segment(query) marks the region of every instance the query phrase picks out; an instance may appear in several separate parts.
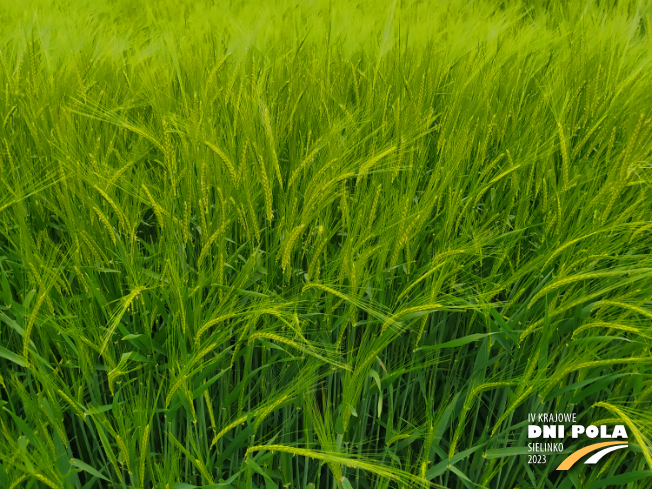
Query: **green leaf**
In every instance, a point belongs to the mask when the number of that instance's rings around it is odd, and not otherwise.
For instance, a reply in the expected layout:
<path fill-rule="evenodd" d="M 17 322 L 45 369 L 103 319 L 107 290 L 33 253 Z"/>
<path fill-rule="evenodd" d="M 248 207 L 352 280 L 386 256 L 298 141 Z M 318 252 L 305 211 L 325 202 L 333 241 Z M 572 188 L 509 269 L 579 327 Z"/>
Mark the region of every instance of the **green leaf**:
<path fill-rule="evenodd" d="M 128 334 L 121 339 L 124 340 L 129 340 L 136 339 L 140 338 L 144 336 L 143 334 Z"/>
<path fill-rule="evenodd" d="M 518 339 L 511 329 L 500 314 L 491 306 L 490 311 L 491 315 L 493 316 L 496 322 L 499 326 L 514 343 L 518 343 Z"/>
<path fill-rule="evenodd" d="M 453 465 L 451 465 L 448 467 L 450 471 L 456 474 L 463 482 L 467 487 L 473 486 L 485 489 L 489 489 L 484 486 L 477 484 L 472 481 L 459 469 Z"/>
<path fill-rule="evenodd" d="M 0 320 L 4 321 L 4 322 L 15 330 L 21 337 L 24 336 L 24 331 L 22 327 L 20 327 L 16 321 L 5 314 L 1 312 L 0 313 Z M 32 343 L 30 342 L 30 344 L 34 344 Z"/>
<path fill-rule="evenodd" d="M 378 372 L 373 369 L 370 369 L 368 375 L 372 377 L 378 387 L 379 392 L 382 392 L 381 381 Z"/>
<path fill-rule="evenodd" d="M 151 363 L 152 361 L 147 359 L 147 358 L 140 354 L 134 351 L 129 351 L 131 352 L 124 353 L 122 354 L 120 362 L 122 362 L 128 360 L 140 362 L 145 363 Z"/>
<path fill-rule="evenodd" d="M 446 348 L 453 348 L 463 346 L 470 343 L 481 340 L 489 336 L 498 333 L 481 333 L 479 334 L 474 334 L 470 335 L 437 345 L 427 346 L 417 348 L 415 351 L 428 351 Z"/>
<path fill-rule="evenodd" d="M 37 438 L 32 430 L 23 419 L 16 415 L 12 412 L 5 408 L 2 409 L 9 413 L 18 427 L 33 446 L 37 446 L 41 445 L 37 442 Z"/>
<path fill-rule="evenodd" d="M 32 289 L 27 294 L 23 302 L 23 307 L 25 311 L 28 311 L 29 309 L 30 304 L 33 298 L 36 293 L 36 290 Z"/>
<path fill-rule="evenodd" d="M 652 471 L 648 470 L 636 471 L 629 472 L 595 481 L 588 485 L 587 489 L 597 489 L 608 486 L 618 487 L 623 488 L 627 484 L 640 481 L 644 479 L 652 478 Z M 641 485 L 640 487 L 645 487 Z"/>
<path fill-rule="evenodd" d="M 340 435 L 344 434 L 344 429 L 342 417 L 338 415 L 335 422 L 335 432 Z"/>
<path fill-rule="evenodd" d="M 25 358 L 21 355 L 16 354 L 0 346 L 0 356 L 17 364 L 22 367 L 26 367 L 26 362 Z"/>
<path fill-rule="evenodd" d="M 71 465 L 80 469 L 96 477 L 112 483 L 114 482 L 103 475 L 98 471 L 91 466 L 84 462 L 78 459 L 74 458 L 70 460 Z"/>
<path fill-rule="evenodd" d="M 578 392 L 576 397 L 573 402 L 578 402 L 592 393 L 600 390 L 616 380 L 624 376 L 640 375 L 632 372 L 633 373 L 610 374 L 612 375 L 594 377 L 556 389 L 546 396 L 543 402 L 548 402 L 564 393 L 577 389 L 580 389 L 592 383 L 597 382 L 596 389 L 586 390 L 582 389 L 582 391 Z"/>
<path fill-rule="evenodd" d="M 278 489 L 278 485 L 272 480 L 268 473 L 263 470 L 250 456 L 246 460 L 246 464 L 251 467 L 254 471 L 262 476 L 265 481 L 266 489 Z"/>
<path fill-rule="evenodd" d="M 227 368 L 223 370 L 214 376 L 192 392 L 193 399 L 197 399 L 200 396 L 213 384 L 218 380 L 226 373 L 232 370 Z"/>
<path fill-rule="evenodd" d="M 70 456 L 59 434 L 57 430 L 53 430 L 53 442 L 55 449 L 55 454 L 56 464 L 60 474 L 68 474 L 71 468 L 69 456 Z"/>
<path fill-rule="evenodd" d="M 0 465 L 0 487 L 8 487 L 9 485 L 7 481 L 7 477 L 6 470 L 3 464 L 1 462 Z"/>
<path fill-rule="evenodd" d="M 488 460 L 527 454 L 531 451 L 525 446 L 521 447 L 512 447 L 492 449 L 487 450 L 484 454 L 484 458 L 488 459 Z"/>
<path fill-rule="evenodd" d="M 343 489 L 353 489 L 353 487 L 348 479 L 348 478 L 343 476 L 339 481 Z"/>
<path fill-rule="evenodd" d="M 8 279 L 7 278 L 7 274 L 3 268 L 0 277 L 0 283 L 4 302 L 7 307 L 11 307 L 13 303 L 12 295 L 11 290 Z"/>
<path fill-rule="evenodd" d="M 451 464 L 457 464 L 459 461 L 464 459 L 471 455 L 484 446 L 485 446 L 487 442 L 480 444 L 468 449 L 461 452 L 456 453 L 451 459 Z"/>
<path fill-rule="evenodd" d="M 348 408 L 349 408 L 352 415 L 356 417 L 358 417 L 358 413 L 357 412 L 353 406 L 349 404 L 347 404 Z"/>
<path fill-rule="evenodd" d="M 105 405 L 97 407 L 91 407 L 87 409 L 86 413 L 89 415 L 100 414 L 108 411 L 112 409 L 113 408 L 113 404 L 107 404 L 109 405 Z M 118 405 L 125 403 L 123 402 L 125 401 L 118 403 Z"/>

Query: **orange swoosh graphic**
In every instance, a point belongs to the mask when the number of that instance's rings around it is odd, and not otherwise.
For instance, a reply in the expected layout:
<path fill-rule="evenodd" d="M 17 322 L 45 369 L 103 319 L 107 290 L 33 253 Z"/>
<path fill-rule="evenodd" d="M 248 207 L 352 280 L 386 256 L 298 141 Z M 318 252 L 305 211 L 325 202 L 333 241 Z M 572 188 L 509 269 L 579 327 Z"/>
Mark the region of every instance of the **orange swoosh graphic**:
<path fill-rule="evenodd" d="M 617 442 L 604 442 L 590 445 L 570 454 L 557 468 L 556 470 L 567 470 L 571 468 L 578 460 L 587 454 L 594 451 L 604 447 L 615 445 L 619 445 L 628 444 L 621 441 Z"/>

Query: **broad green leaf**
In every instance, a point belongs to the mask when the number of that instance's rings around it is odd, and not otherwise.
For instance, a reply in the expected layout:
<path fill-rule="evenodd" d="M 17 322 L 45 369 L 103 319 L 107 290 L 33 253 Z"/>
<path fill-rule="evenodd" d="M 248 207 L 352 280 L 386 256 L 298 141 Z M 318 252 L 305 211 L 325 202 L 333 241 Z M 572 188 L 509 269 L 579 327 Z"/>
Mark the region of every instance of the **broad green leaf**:
<path fill-rule="evenodd" d="M 109 482 L 113 482 L 111 480 L 103 475 L 98 471 L 91 466 L 84 462 L 78 459 L 73 458 L 69 461 L 71 465 L 80 469 L 87 472 L 95 477 L 105 480 Z"/>
<path fill-rule="evenodd" d="M 26 366 L 25 358 L 20 355 L 14 353 L 0 346 L 0 356 L 9 360 L 17 364 L 22 367 Z"/>
<path fill-rule="evenodd" d="M 646 480 L 649 482 L 652 478 L 652 471 L 648 470 L 643 470 L 637 471 L 628 472 L 614 476 L 604 478 L 593 482 L 587 486 L 587 489 L 598 489 L 609 486 L 618 487 L 623 487 L 627 484 Z M 637 486 L 641 488 L 645 486 Z"/>
<path fill-rule="evenodd" d="M 447 348 L 454 348 L 462 346 L 477 341 L 478 341 L 497 333 L 485 333 L 483 334 L 474 334 L 470 335 L 437 345 L 419 347 L 414 351 L 428 351 Z"/>

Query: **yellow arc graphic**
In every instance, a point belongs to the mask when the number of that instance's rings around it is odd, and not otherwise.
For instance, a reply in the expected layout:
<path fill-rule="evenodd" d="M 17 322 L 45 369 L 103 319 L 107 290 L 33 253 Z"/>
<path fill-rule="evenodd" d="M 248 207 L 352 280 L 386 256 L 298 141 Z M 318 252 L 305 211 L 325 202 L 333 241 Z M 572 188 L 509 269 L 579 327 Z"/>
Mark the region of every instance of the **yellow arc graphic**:
<path fill-rule="evenodd" d="M 621 442 L 615 441 L 617 442 L 604 442 L 590 445 L 570 454 L 557 468 L 556 470 L 567 470 L 571 468 L 578 460 L 587 454 L 594 451 L 604 447 L 615 445 L 627 445 L 627 443 L 620 441 Z"/>

